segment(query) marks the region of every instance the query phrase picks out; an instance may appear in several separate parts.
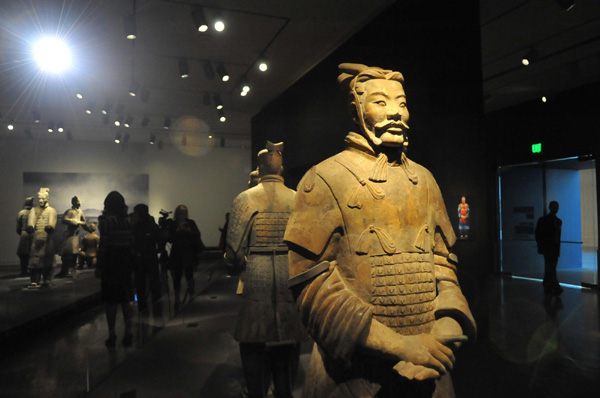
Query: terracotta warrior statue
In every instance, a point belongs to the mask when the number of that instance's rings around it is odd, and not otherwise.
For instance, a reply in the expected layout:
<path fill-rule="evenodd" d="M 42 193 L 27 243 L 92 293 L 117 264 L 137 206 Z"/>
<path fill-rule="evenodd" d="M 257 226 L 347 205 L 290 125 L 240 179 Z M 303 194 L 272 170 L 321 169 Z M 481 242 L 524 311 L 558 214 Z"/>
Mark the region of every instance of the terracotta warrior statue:
<path fill-rule="evenodd" d="M 449 252 L 456 239 L 437 183 L 429 171 L 406 157 L 408 121 L 407 99 L 403 86 L 404 78 L 400 72 L 357 64 L 341 64 L 338 80 L 349 95 L 350 111 L 359 133 L 350 132 L 345 139 L 346 149 L 310 169 L 300 183 L 284 238 L 289 246 L 290 286 L 297 300 L 305 326 L 315 342 L 303 397 L 454 397 L 450 375 L 458 346 L 476 335 L 475 323 L 457 280 L 457 257 Z"/>
<path fill-rule="evenodd" d="M 82 239 L 81 246 L 79 250 L 79 265 L 78 269 L 83 269 L 86 263 L 88 268 L 91 268 L 95 266 L 97 261 L 97 252 L 99 244 L 100 238 L 98 234 L 96 233 L 97 229 L 97 223 L 93 222 L 89 224 L 89 233 Z"/>
<path fill-rule="evenodd" d="M 33 208 L 28 217 L 27 232 L 33 234 L 32 257 L 29 266 L 29 270 L 31 283 L 28 287 L 34 289 L 40 287 L 40 281 L 42 274 L 45 287 L 48 286 L 51 280 L 55 254 L 52 236 L 56 225 L 57 217 L 57 213 L 55 209 L 49 206 L 49 188 L 40 188 L 38 195 L 38 207 Z"/>
<path fill-rule="evenodd" d="M 72 207 L 65 212 L 61 223 L 68 225 L 65 234 L 65 239 L 63 245 L 61 259 L 62 257 L 62 264 L 61 271 L 54 276 L 57 278 L 72 277 L 75 272 L 74 270 L 77 264 L 77 258 L 79 254 L 80 247 L 79 236 L 79 229 L 80 225 L 85 231 L 90 231 L 83 212 L 81 209 L 81 200 L 75 195 L 71 200 Z"/>
<path fill-rule="evenodd" d="M 26 232 L 29 214 L 33 205 L 33 197 L 27 197 L 25 200 L 23 209 L 19 211 L 16 221 L 16 231 L 19 236 L 19 241 L 17 250 L 17 254 L 20 260 L 21 271 L 20 276 L 28 276 L 29 274 L 27 269 L 28 267 L 31 248 L 32 240 L 32 236 Z"/>
<path fill-rule="evenodd" d="M 266 149 L 259 152 L 258 157 L 260 179 L 258 185 L 243 192 L 236 197 L 232 206 L 227 237 L 225 260 L 227 264 L 238 270 L 245 270 L 242 298 L 243 302 L 239 312 L 234 337 L 240 344 L 240 351 L 249 397 L 265 397 L 272 377 L 276 397 L 291 397 L 291 381 L 298 362 L 299 343 L 305 334 L 292 294 L 286 285 L 289 279 L 287 246 L 283 242 L 283 236 L 296 192 L 284 186 L 282 159 L 283 143 L 275 144 L 267 142 Z"/>

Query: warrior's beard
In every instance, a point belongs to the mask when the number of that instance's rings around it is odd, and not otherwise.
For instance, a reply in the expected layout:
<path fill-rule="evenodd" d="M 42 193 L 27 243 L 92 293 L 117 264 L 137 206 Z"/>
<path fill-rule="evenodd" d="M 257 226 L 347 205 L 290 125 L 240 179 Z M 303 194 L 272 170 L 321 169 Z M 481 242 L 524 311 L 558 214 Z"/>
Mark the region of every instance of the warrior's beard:
<path fill-rule="evenodd" d="M 366 135 L 374 145 L 379 146 L 400 148 L 404 151 L 408 148 L 408 138 L 406 132 L 410 127 L 403 121 L 394 121 L 396 120 L 388 121 L 387 120 L 383 122 L 377 123 L 370 129 L 363 121 L 363 130 Z"/>

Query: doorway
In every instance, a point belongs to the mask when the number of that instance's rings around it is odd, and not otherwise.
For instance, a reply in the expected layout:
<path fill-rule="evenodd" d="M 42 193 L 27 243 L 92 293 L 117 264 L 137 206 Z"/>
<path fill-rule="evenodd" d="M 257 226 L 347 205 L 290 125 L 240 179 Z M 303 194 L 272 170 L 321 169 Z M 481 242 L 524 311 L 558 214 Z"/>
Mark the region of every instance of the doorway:
<path fill-rule="evenodd" d="M 557 269 L 559 281 L 566 286 L 591 287 L 598 285 L 598 211 L 596 182 L 596 161 L 588 157 L 571 158 L 517 165 L 502 166 L 498 168 L 498 194 L 500 261 L 501 272 L 517 277 L 542 280 L 544 272 L 543 256 L 537 253 L 537 246 L 535 240 L 535 227 L 538 219 L 548 212 L 549 201 L 557 201 L 561 205 L 557 216 L 562 219 L 561 252 Z"/>

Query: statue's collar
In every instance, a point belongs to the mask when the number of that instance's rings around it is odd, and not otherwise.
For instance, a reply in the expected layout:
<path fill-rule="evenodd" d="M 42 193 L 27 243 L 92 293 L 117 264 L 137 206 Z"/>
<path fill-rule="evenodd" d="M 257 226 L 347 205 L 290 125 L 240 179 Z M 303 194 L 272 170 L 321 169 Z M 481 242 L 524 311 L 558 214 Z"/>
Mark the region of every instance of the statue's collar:
<path fill-rule="evenodd" d="M 278 182 L 282 183 L 284 182 L 284 178 L 282 176 L 273 174 L 268 174 L 263 176 L 259 179 L 259 183 L 266 182 Z"/>

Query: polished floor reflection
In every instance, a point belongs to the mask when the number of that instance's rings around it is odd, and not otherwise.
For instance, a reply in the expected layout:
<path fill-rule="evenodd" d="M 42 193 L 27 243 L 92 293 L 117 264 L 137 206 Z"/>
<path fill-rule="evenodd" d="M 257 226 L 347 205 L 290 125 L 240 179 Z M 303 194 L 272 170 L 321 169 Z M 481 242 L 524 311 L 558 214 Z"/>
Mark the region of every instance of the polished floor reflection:
<path fill-rule="evenodd" d="M 236 278 L 227 278 L 222 264 L 218 264 L 211 278 L 208 273 L 197 274 L 197 280 L 203 280 L 206 288 L 175 317 L 162 326 L 149 315 L 139 317 L 135 345 L 130 348 L 119 346 L 112 352 L 102 345 L 107 331 L 101 307 L 91 309 L 50 330 L 44 330 L 28 344 L 17 347 L 0 359 L 0 397 L 120 397 L 125 393 L 135 391 L 137 397 L 172 397 L 176 398 L 201 397 L 239 397 L 243 382 L 237 342 L 233 340 L 232 333 L 240 299 L 235 294 Z M 600 310 L 597 291 L 566 288 L 560 297 L 544 296 L 541 284 L 530 281 L 494 277 L 478 289 L 478 297 L 472 298 L 471 304 L 477 316 L 480 331 L 478 341 L 461 347 L 454 373 L 455 389 L 458 397 L 593 397 L 600 391 Z M 309 341 L 304 345 L 294 395 L 300 397 L 310 350 Z"/>

